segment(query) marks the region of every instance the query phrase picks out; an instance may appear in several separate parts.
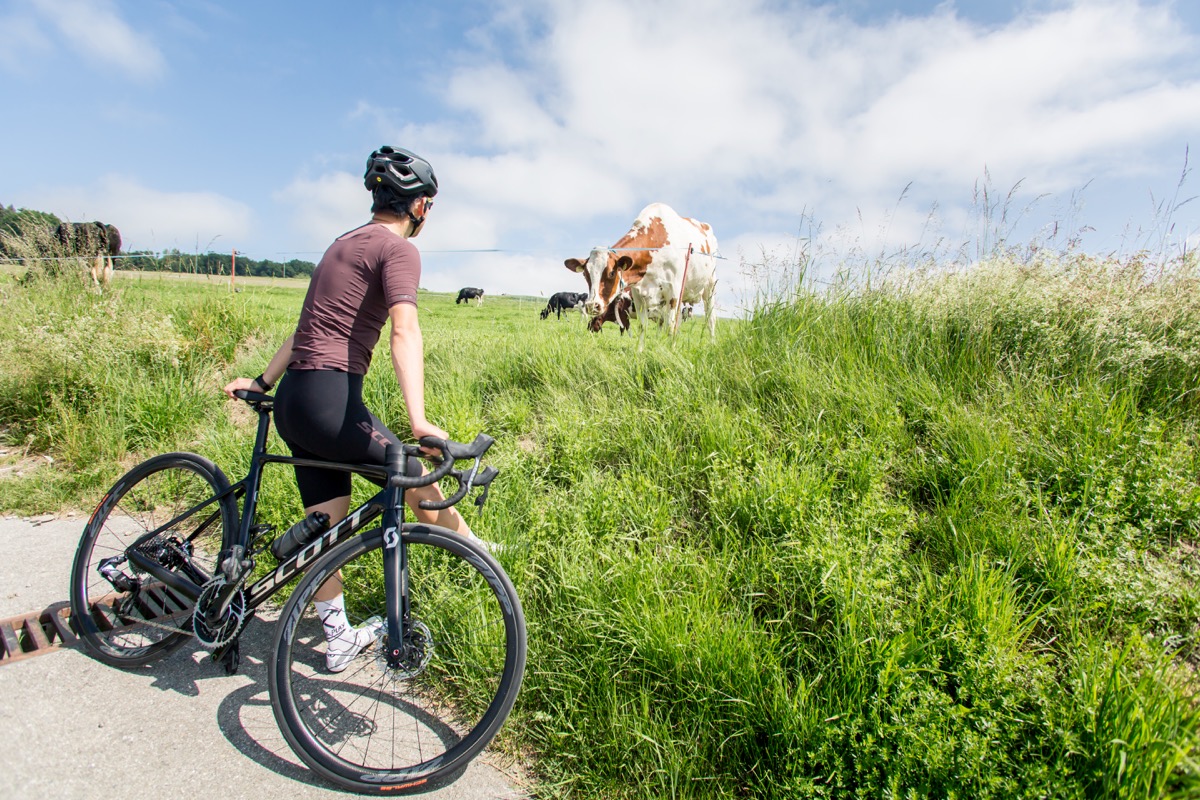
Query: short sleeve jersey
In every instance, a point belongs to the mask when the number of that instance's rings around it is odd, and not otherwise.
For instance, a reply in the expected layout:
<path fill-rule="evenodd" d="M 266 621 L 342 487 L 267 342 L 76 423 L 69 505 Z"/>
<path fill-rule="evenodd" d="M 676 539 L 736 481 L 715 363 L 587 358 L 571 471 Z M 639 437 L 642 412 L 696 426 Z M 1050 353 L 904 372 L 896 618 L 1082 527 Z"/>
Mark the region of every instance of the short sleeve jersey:
<path fill-rule="evenodd" d="M 373 352 L 391 307 L 399 303 L 416 303 L 421 267 L 419 251 L 411 242 L 378 224 L 369 224 L 342 235 L 326 251 L 312 276 L 293 342 L 291 368 L 302 370 L 326 369 L 366 375 Z"/>

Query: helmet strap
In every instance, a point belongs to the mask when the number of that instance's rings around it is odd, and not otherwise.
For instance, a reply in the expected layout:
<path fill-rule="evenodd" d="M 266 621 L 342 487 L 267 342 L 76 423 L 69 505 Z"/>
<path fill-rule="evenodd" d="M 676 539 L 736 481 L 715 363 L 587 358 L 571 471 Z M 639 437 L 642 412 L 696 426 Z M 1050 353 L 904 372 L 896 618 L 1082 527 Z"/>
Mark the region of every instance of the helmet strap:
<path fill-rule="evenodd" d="M 419 217 L 413 214 L 411 207 L 411 202 L 406 208 L 405 212 L 413 224 L 413 230 L 414 232 L 422 225 L 426 218 L 427 214 L 428 202 L 426 197 L 422 196 L 423 213 Z"/>

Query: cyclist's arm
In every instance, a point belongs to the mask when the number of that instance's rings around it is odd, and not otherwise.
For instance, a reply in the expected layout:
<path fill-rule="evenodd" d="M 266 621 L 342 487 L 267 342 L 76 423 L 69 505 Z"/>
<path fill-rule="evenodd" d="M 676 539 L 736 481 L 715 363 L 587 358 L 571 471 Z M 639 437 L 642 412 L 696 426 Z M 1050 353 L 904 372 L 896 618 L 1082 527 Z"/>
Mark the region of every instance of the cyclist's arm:
<path fill-rule="evenodd" d="M 294 337 L 294 332 L 283 343 L 271 359 L 261 374 L 264 380 L 273 388 L 278 381 L 286 371 L 288 365 L 291 361 Z M 225 393 L 232 398 L 235 390 L 270 391 L 266 387 L 258 384 L 257 379 L 245 378 L 236 378 L 224 387 Z"/>
<path fill-rule="evenodd" d="M 418 439 L 422 436 L 435 436 L 439 438 L 448 438 L 448 433 L 427 421 L 425 414 L 423 337 L 419 326 L 416 306 L 408 303 L 398 303 L 390 307 L 389 314 L 392 324 L 390 340 L 392 361 L 397 378 L 404 397 L 413 436 Z"/>

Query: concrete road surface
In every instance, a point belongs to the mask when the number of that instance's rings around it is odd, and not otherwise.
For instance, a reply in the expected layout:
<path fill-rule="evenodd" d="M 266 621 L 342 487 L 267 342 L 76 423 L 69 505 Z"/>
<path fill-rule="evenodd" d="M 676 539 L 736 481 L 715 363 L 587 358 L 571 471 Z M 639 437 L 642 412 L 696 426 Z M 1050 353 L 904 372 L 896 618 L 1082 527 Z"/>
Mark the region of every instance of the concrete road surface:
<path fill-rule="evenodd" d="M 270 647 L 272 623 L 255 619 L 243 634 L 241 669 L 230 677 L 200 649 L 187 646 L 137 673 L 110 668 L 71 648 L 0 665 L 0 797 L 12 800 L 31 798 L 71 798 L 106 800 L 127 796 L 209 796 L 225 798 L 323 798 L 348 795 L 331 788 L 294 756 L 275 723 L 268 698 L 265 659 Z M 63 519 L 0 517 L 0 619 L 37 611 L 65 600 L 73 554 L 85 520 L 81 517 Z M 453 785 L 418 796 L 435 800 L 514 800 L 527 797 L 517 768 L 486 752 Z"/>

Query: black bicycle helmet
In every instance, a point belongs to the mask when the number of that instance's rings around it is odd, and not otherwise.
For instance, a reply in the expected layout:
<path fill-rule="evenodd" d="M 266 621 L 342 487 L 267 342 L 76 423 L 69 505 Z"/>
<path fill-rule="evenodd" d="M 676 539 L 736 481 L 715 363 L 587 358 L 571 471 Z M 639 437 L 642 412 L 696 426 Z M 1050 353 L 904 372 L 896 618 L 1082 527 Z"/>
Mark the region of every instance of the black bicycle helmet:
<path fill-rule="evenodd" d="M 368 159 L 364 182 L 367 189 L 372 190 L 386 186 L 403 196 L 424 195 L 431 198 L 437 194 L 438 184 L 432 166 L 425 160 L 413 153 L 404 149 L 384 146 L 372 153 Z"/>

